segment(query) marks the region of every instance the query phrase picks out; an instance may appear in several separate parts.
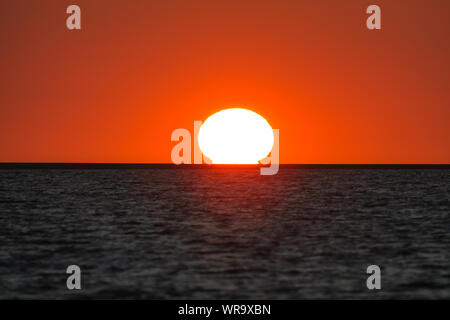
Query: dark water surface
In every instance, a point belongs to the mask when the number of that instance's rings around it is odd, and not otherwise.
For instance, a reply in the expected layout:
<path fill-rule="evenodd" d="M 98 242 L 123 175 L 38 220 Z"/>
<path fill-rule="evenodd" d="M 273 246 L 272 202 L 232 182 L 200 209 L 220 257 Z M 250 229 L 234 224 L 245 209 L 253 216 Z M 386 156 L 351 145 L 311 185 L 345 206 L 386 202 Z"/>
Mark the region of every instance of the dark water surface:
<path fill-rule="evenodd" d="M 197 299 L 246 298 L 259 299 L 348 298 L 450 298 L 450 170 L 320 169 L 282 168 L 276 176 L 260 176 L 257 169 L 176 169 L 149 168 L 143 170 L 123 169 L 97 170 L 25 169 L 0 171 L 0 298 L 160 298 Z M 73 263 L 82 268 L 82 291 L 66 290 L 66 267 Z M 380 265 L 382 290 L 369 291 L 366 286 L 366 267 L 372 264 Z"/>

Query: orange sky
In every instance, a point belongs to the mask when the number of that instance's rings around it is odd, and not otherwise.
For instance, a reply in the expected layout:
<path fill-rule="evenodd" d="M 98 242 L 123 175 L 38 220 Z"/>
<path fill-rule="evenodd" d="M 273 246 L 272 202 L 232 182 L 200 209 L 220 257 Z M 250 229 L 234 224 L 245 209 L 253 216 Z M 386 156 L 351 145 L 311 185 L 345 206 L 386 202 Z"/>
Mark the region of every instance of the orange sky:
<path fill-rule="evenodd" d="M 160 1 L 118 0 L 113 1 L 59 0 L 8 0 L 0 2 L 0 161 L 65 162 L 170 162 L 170 152 L 175 143 L 170 141 L 172 131 L 180 127 L 193 131 L 193 120 L 202 120 L 225 107 L 245 106 L 265 117 L 273 127 L 280 129 L 280 163 L 450 163 L 450 22 L 450 0 L 345 1 L 257 0 Z M 382 9 L 382 31 L 369 31 L 365 25 L 365 7 L 377 3 Z M 82 9 L 82 31 L 69 31 L 66 27 L 66 6 L 77 3 Z"/>

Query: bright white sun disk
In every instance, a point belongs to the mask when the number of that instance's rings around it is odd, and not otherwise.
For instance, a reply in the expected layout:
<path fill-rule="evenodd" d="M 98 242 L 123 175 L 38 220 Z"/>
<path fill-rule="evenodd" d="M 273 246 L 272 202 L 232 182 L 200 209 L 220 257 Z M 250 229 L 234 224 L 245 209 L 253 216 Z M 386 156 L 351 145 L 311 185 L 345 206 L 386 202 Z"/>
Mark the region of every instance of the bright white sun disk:
<path fill-rule="evenodd" d="M 203 153 L 216 164 L 256 164 L 267 156 L 273 147 L 274 141 L 273 131 L 269 124 L 263 117 L 252 111 L 240 108 L 224 109 L 216 113 L 209 117 L 203 124 L 200 129 L 198 137 L 199 146 Z"/>

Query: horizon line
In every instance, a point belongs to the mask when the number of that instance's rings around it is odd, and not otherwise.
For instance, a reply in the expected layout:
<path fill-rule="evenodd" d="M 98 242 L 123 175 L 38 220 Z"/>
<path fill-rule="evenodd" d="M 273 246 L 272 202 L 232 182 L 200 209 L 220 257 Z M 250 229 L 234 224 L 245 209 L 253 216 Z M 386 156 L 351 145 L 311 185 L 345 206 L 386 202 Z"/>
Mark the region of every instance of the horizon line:
<path fill-rule="evenodd" d="M 178 165 L 171 163 L 142 163 L 112 162 L 108 163 L 104 162 L 0 162 L 0 169 L 138 169 L 161 168 L 169 169 L 184 168 L 195 168 L 199 169 L 208 168 L 258 168 L 266 166 L 261 164 L 182 164 Z M 326 169 L 340 168 L 353 169 L 450 169 L 450 163 L 433 164 L 419 163 L 410 164 L 394 163 L 380 163 L 382 164 L 372 163 L 361 164 L 355 163 L 340 164 L 306 163 L 284 163 L 278 165 L 282 168 Z"/>

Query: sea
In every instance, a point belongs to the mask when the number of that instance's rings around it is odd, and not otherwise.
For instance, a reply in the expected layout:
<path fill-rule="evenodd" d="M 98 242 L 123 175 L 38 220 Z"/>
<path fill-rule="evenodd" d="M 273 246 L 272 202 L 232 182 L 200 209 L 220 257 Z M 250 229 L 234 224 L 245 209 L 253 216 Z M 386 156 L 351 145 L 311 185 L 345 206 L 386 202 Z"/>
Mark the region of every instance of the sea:
<path fill-rule="evenodd" d="M 123 166 L 11 166 L 0 167 L 0 299 L 450 299 L 450 171 L 449 167 L 367 166 L 281 166 L 276 175 L 263 176 L 255 166 L 177 166 L 173 165 Z M 69 290 L 66 283 L 71 274 L 66 269 L 72 265 L 79 266 L 81 290 Z M 368 267 L 374 265 L 379 268 L 380 289 L 368 289 Z"/>

